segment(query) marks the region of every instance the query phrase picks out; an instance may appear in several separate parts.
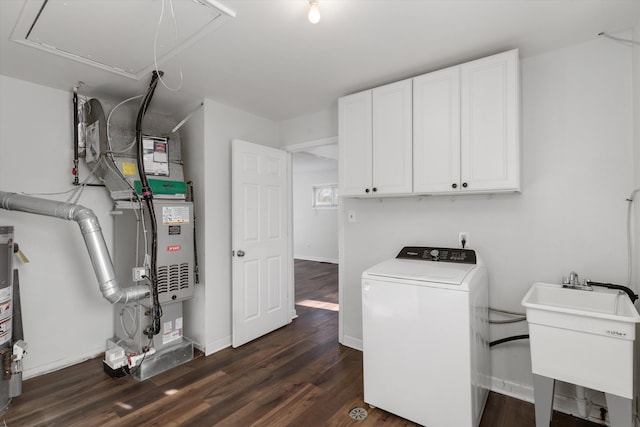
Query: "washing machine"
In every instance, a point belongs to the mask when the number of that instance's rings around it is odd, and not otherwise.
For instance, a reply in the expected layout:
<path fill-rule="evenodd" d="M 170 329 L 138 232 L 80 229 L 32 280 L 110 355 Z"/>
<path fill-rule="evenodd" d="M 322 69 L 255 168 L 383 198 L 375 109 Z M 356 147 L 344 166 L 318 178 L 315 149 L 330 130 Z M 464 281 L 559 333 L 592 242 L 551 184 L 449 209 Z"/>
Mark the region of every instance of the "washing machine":
<path fill-rule="evenodd" d="M 468 249 L 429 247 L 404 247 L 396 257 L 373 266 L 362 274 L 364 401 L 371 405 L 427 427 L 475 427 L 479 425 L 487 398 L 490 381 L 489 329 L 488 316 L 488 278 L 486 268 L 473 250 Z"/>

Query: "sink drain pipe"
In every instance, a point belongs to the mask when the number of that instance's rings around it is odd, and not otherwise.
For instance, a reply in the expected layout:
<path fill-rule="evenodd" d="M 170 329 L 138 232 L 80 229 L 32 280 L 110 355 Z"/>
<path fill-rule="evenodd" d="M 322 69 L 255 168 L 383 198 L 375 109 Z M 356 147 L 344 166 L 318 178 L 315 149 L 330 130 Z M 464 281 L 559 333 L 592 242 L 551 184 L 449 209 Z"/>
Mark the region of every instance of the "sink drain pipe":
<path fill-rule="evenodd" d="M 591 409 L 592 404 L 591 400 L 587 398 L 586 393 L 586 388 L 583 386 L 576 385 L 576 399 L 578 415 L 582 418 L 586 419 L 589 418 L 589 414 Z"/>

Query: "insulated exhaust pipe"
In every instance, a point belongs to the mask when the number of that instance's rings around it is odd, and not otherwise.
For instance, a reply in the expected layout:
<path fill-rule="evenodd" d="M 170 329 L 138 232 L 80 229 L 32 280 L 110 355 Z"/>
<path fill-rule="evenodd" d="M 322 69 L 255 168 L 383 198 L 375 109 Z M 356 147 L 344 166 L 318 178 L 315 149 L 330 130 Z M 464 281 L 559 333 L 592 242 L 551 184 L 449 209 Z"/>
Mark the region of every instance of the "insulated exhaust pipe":
<path fill-rule="evenodd" d="M 125 288 L 121 288 L 117 281 L 112 263 L 101 229 L 98 219 L 92 210 L 80 205 L 21 195 L 14 193 L 0 191 L 0 208 L 53 217 L 66 220 L 72 220 L 77 222 L 81 230 L 102 295 L 111 303 L 126 303 L 140 300 L 150 295 L 150 291 L 144 284 Z"/>

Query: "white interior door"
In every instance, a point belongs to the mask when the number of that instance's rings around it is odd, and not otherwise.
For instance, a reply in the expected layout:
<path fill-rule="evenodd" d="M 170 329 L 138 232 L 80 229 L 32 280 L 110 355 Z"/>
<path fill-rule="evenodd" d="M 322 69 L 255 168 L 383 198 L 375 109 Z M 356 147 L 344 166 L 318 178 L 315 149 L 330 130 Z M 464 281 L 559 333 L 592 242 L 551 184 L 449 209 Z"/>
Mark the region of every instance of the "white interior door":
<path fill-rule="evenodd" d="M 289 306 L 292 271 L 288 215 L 289 210 L 288 173 L 287 153 L 281 150 L 240 140 L 232 140 L 232 305 L 233 309 L 232 346 L 237 347 L 287 324 L 291 319 Z"/>

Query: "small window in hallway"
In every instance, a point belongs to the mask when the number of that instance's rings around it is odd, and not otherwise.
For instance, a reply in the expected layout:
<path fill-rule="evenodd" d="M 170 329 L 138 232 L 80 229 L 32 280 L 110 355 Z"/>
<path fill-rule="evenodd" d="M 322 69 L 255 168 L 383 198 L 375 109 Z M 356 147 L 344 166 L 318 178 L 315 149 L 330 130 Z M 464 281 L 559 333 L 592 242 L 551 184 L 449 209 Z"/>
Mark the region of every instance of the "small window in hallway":
<path fill-rule="evenodd" d="M 338 195 L 337 184 L 326 184 L 324 185 L 318 185 L 312 186 L 312 195 L 313 193 L 312 206 L 315 208 L 336 208 L 338 204 Z"/>

